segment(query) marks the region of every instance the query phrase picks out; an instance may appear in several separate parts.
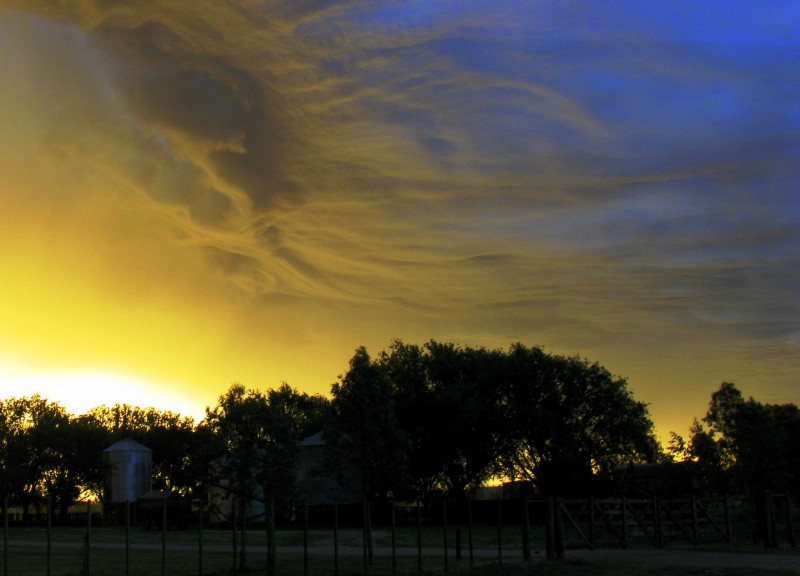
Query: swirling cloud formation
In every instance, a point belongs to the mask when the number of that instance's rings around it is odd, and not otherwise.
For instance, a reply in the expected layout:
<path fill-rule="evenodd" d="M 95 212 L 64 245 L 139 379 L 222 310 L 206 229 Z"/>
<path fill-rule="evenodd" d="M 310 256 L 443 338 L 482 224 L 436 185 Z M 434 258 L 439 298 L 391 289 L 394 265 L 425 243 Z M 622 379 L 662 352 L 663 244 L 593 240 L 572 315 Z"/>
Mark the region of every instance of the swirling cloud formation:
<path fill-rule="evenodd" d="M 325 392 L 358 344 L 378 351 L 396 337 L 419 342 L 432 338 L 499 348 L 519 340 L 589 357 L 628 377 L 663 429 L 688 426 L 721 380 L 731 380 L 765 401 L 791 401 L 800 373 L 799 251 L 800 107 L 796 2 L 732 6 L 727 2 L 554 2 L 181 1 L 9 1 L 0 12 L 0 147 L 0 250 L 10 278 L 2 289 L 0 340 L 10 356 L 37 362 L 100 364 L 201 390 L 207 405 L 234 379 L 258 387 L 286 380 L 301 388 Z"/>

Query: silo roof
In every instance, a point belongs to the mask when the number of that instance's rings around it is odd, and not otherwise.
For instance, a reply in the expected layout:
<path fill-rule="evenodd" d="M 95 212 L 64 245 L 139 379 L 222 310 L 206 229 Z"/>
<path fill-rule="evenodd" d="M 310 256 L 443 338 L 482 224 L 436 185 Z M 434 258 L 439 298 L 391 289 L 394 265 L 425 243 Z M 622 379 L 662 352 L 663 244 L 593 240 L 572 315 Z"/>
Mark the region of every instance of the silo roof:
<path fill-rule="evenodd" d="M 328 444 L 323 438 L 321 431 L 307 437 L 301 441 L 299 445 L 302 447 L 325 446 Z"/>
<path fill-rule="evenodd" d="M 131 439 L 127 438 L 115 443 L 104 450 L 104 452 L 152 452 L 151 449 Z"/>

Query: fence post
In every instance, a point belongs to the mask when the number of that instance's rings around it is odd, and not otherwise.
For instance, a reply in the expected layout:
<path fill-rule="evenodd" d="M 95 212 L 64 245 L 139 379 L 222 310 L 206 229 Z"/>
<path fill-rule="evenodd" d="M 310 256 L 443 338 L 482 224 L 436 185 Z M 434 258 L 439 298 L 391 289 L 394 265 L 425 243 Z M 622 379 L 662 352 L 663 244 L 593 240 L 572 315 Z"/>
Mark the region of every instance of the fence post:
<path fill-rule="evenodd" d="M 167 563 L 166 544 L 167 520 L 167 499 L 165 498 L 162 505 L 162 576 L 166 576 L 166 561 Z"/>
<path fill-rule="evenodd" d="M 368 543 L 368 534 L 367 505 L 366 498 L 362 498 L 362 542 L 363 564 L 363 570 L 364 574 L 369 574 Z"/>
<path fill-rule="evenodd" d="M 339 576 L 339 552 L 338 529 L 339 520 L 338 515 L 338 502 L 334 502 L 334 572 L 335 576 Z"/>
<path fill-rule="evenodd" d="M 474 564 L 473 534 L 472 507 L 472 499 L 468 497 L 467 503 L 468 525 L 468 535 L 469 557 L 470 568 L 472 568 Z"/>
<path fill-rule="evenodd" d="M 307 498 L 304 501 L 304 514 L 303 537 L 303 572 L 304 576 L 308 576 L 309 560 L 309 533 L 308 510 Z"/>
<path fill-rule="evenodd" d="M 4 544 L 3 565 L 4 567 L 3 576 L 9 576 L 8 559 L 8 533 L 9 529 L 8 506 L 8 496 L 4 495 L 3 505 L 4 525 L 4 536 L 3 540 Z"/>
<path fill-rule="evenodd" d="M 546 557 L 550 560 L 555 559 L 555 505 L 553 496 L 548 496 L 546 500 L 546 507 L 545 514 L 546 518 L 545 539 Z"/>
<path fill-rule="evenodd" d="M 421 515 L 420 502 L 418 499 L 416 503 L 417 521 L 417 545 L 418 567 L 418 572 L 422 572 L 423 568 L 422 559 L 422 528 Z"/>
<path fill-rule="evenodd" d="M 392 557 L 392 573 L 396 573 L 397 569 L 396 542 L 396 513 L 395 502 L 392 496 L 391 503 L 391 535 Z"/>
<path fill-rule="evenodd" d="M 654 529 L 656 548 L 660 549 L 663 548 L 662 531 L 660 512 L 660 504 L 658 496 L 653 496 L 653 509 Z"/>
<path fill-rule="evenodd" d="M 86 539 L 85 546 L 85 567 L 84 576 L 90 576 L 91 570 L 91 539 L 92 517 L 92 506 L 91 502 L 87 502 L 87 525 L 85 539 Z"/>
<path fill-rule="evenodd" d="M 729 495 L 726 491 L 723 498 L 724 512 L 725 526 L 726 538 L 729 543 L 732 541 L 732 526 L 730 512 L 730 506 Z"/>
<path fill-rule="evenodd" d="M 498 562 L 502 562 L 502 499 L 498 497 L 497 504 L 497 535 L 498 557 Z"/>
<path fill-rule="evenodd" d="M 47 551 L 46 568 L 47 576 L 51 576 L 51 567 L 52 545 L 52 523 L 51 519 L 52 509 L 52 500 L 50 495 L 48 493 L 47 504 L 47 516 L 46 520 L 47 538 Z"/>
<path fill-rule="evenodd" d="M 231 497 L 232 515 L 232 541 L 233 563 L 233 571 L 234 575 L 237 571 L 237 515 L 238 511 L 237 500 L 235 496 Z"/>
<path fill-rule="evenodd" d="M 531 561 L 530 540 L 529 514 L 528 507 L 528 499 L 523 495 L 521 498 L 522 510 L 521 508 L 522 535 L 523 555 L 523 559 L 526 563 Z"/>
<path fill-rule="evenodd" d="M 444 568 L 444 572 L 448 572 L 448 558 L 449 554 L 448 545 L 447 514 L 447 500 L 444 496 L 442 510 L 443 516 L 442 518 L 443 536 Z"/>
<path fill-rule="evenodd" d="M 564 559 L 565 555 L 565 548 L 564 533 L 562 515 L 562 503 L 560 498 L 556 496 L 555 503 L 555 547 L 556 557 L 559 559 Z"/>
<path fill-rule="evenodd" d="M 777 546 L 775 532 L 774 496 L 770 491 L 767 491 L 764 498 L 765 527 L 765 548 L 776 548 Z"/>
<path fill-rule="evenodd" d="M 125 572 L 126 576 L 128 576 L 130 572 L 129 567 L 130 569 L 130 502 L 126 500 L 125 505 Z"/>
<path fill-rule="evenodd" d="M 202 576 L 203 572 L 203 507 L 204 499 L 201 491 L 201 495 L 199 499 L 198 512 L 198 576 Z"/>

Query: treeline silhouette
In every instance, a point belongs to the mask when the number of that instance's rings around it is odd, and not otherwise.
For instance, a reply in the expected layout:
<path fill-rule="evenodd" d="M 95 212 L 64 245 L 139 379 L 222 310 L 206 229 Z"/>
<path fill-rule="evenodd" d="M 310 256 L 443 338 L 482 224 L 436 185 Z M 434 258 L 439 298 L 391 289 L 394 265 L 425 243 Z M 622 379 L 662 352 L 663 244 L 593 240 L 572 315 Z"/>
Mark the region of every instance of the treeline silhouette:
<path fill-rule="evenodd" d="M 66 517 L 68 505 L 79 499 L 103 500 L 102 451 L 119 439 L 131 438 L 152 449 L 152 488 L 200 498 L 211 486 L 222 487 L 242 501 L 261 497 L 273 522 L 276 503 L 296 496 L 295 475 L 301 440 L 321 431 L 327 449 L 327 471 L 367 504 L 377 498 L 424 499 L 443 494 L 460 500 L 491 479 L 528 480 L 543 495 L 586 495 L 618 465 L 678 461 L 693 465 L 702 492 L 744 491 L 756 498 L 767 490 L 785 490 L 797 496 L 800 489 L 800 413 L 796 405 L 766 405 L 743 397 L 734 384 L 725 383 L 712 395 L 707 415 L 695 422 L 687 439 L 674 434 L 666 448 L 659 445 L 645 404 L 634 399 L 624 378 L 616 377 L 600 365 L 581 358 L 552 355 L 541 348 L 515 344 L 501 351 L 431 341 L 421 346 L 397 341 L 373 358 L 360 347 L 327 396 L 306 394 L 287 385 L 261 391 L 233 383 L 200 422 L 173 412 L 127 405 L 99 406 L 82 415 L 70 415 L 62 406 L 37 395 L 0 401 L 0 497 L 22 507 L 25 517 L 49 498 L 58 517 Z"/>

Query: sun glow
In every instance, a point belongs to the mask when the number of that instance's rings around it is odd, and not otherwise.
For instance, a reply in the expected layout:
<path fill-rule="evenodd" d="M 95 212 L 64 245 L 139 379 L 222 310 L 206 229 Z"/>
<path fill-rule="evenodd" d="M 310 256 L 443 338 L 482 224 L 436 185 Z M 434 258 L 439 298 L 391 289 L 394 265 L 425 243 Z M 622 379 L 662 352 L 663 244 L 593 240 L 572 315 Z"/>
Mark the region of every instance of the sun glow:
<path fill-rule="evenodd" d="M 111 370 L 85 369 L 46 369 L 29 367 L 0 359 L 0 399 L 31 396 L 37 394 L 51 402 L 57 402 L 73 415 L 84 414 L 92 408 L 103 405 L 126 404 L 143 407 L 152 407 L 162 410 L 168 410 L 200 420 L 204 414 L 204 406 L 198 400 L 175 393 L 167 386 L 158 386 L 146 380 L 134 376 L 116 373 Z"/>

